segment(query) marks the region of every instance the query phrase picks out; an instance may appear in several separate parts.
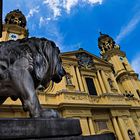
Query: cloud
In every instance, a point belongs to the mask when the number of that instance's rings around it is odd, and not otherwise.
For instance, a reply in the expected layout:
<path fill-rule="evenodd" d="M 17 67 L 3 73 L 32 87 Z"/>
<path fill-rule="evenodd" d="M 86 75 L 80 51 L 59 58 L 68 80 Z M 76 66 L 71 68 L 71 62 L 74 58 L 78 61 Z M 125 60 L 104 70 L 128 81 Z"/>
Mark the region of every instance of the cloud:
<path fill-rule="evenodd" d="M 78 4 L 78 0 L 67 0 L 63 2 L 63 8 L 67 10 L 65 11 L 69 14 L 71 10 L 71 8 L 77 5 Z"/>
<path fill-rule="evenodd" d="M 39 22 L 39 26 L 40 28 L 45 25 L 49 23 L 47 22 L 51 20 L 51 18 L 47 17 L 49 18 L 42 17 L 41 15 Z"/>
<path fill-rule="evenodd" d="M 86 1 L 90 4 L 99 4 L 97 3 L 102 4 L 103 0 L 85 0 L 86 3 Z"/>
<path fill-rule="evenodd" d="M 120 32 L 117 36 L 115 40 L 116 40 L 117 43 L 119 43 L 123 38 L 129 34 L 134 30 L 135 30 L 135 29 L 139 23 L 140 21 L 140 11 L 136 13 L 131 19 L 128 23 L 129 24 L 127 24 L 124 26 L 122 28 Z"/>
<path fill-rule="evenodd" d="M 39 27 L 40 27 L 45 23 L 45 19 L 42 17 L 40 17 L 39 23 Z"/>
<path fill-rule="evenodd" d="M 92 4 L 90 5 L 98 4 L 102 4 L 102 1 L 104 0 L 63 0 L 63 7 L 69 15 L 70 13 L 72 8 L 78 5 L 79 5 L 80 1 L 82 3 Z"/>
<path fill-rule="evenodd" d="M 98 4 L 102 4 L 103 0 L 44 0 L 43 3 L 44 4 L 46 5 L 52 10 L 53 14 L 53 19 L 57 19 L 58 16 L 59 18 L 62 14 L 62 12 L 67 12 L 65 13 L 70 14 L 72 8 L 78 5 L 80 5 L 80 3 L 86 3 L 91 5 Z"/>
<path fill-rule="evenodd" d="M 137 55 L 136 56 L 131 62 L 131 65 L 137 74 L 138 73 L 140 76 L 140 53 Z"/>
<path fill-rule="evenodd" d="M 35 7 L 29 10 L 29 12 L 26 17 L 27 20 L 31 17 L 36 13 L 39 13 L 39 6 Z"/>
<path fill-rule="evenodd" d="M 61 5 L 61 2 L 60 4 L 61 0 L 44 0 L 43 3 L 44 4 L 48 5 L 49 7 L 53 12 L 53 14 L 54 18 L 55 18 L 61 15 L 61 7 L 60 9 Z"/>

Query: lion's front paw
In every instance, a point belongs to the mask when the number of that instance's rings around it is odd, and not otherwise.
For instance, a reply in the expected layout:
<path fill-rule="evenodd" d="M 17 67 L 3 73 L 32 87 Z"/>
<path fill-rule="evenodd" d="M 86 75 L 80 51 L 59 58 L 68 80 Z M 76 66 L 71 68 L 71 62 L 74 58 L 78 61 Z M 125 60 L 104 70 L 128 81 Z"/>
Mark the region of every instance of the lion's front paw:
<path fill-rule="evenodd" d="M 41 109 L 43 110 L 39 113 L 41 113 L 40 116 L 40 117 L 45 118 L 60 118 L 60 114 L 55 110 L 51 109 Z"/>

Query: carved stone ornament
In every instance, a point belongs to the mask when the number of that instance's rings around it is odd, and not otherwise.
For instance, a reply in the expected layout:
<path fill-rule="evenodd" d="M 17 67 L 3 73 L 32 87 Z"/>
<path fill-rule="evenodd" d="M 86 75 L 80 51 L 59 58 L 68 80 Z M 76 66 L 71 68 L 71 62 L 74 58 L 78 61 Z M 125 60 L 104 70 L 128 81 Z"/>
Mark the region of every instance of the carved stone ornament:
<path fill-rule="evenodd" d="M 111 89 L 115 88 L 114 87 L 114 81 L 110 78 L 108 78 L 108 82 Z"/>
<path fill-rule="evenodd" d="M 66 73 L 65 78 L 66 76 L 66 81 L 67 85 L 73 85 L 72 82 L 71 76 L 72 77 L 69 73 Z"/>
<path fill-rule="evenodd" d="M 68 94 L 64 96 L 65 99 L 70 100 L 75 100 L 84 101 L 88 100 L 88 96 L 84 95 L 84 96 L 76 94 L 74 95 L 73 93 L 72 95 Z"/>
<path fill-rule="evenodd" d="M 92 59 L 92 57 L 87 54 L 83 52 L 83 53 L 76 54 L 76 56 L 78 60 L 78 64 L 80 68 L 93 69 L 94 69 L 94 63 Z"/>
<path fill-rule="evenodd" d="M 135 140 L 135 135 L 132 131 L 132 130 L 129 129 L 127 132 L 128 132 L 128 137 L 129 135 L 130 140 Z"/>

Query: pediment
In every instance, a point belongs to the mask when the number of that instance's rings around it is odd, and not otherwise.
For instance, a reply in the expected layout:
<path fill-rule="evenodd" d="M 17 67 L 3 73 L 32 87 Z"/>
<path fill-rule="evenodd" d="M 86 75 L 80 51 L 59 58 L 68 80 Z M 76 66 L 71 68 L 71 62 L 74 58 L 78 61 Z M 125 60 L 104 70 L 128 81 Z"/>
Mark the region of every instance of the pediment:
<path fill-rule="evenodd" d="M 112 64 L 108 62 L 107 62 L 101 58 L 88 52 L 88 51 L 81 49 L 80 50 L 68 52 L 61 53 L 61 56 L 62 60 L 68 60 L 66 61 L 75 63 L 76 62 L 80 68 L 90 69 L 94 69 L 96 65 L 100 66 L 99 65 L 108 67 L 112 67 Z"/>

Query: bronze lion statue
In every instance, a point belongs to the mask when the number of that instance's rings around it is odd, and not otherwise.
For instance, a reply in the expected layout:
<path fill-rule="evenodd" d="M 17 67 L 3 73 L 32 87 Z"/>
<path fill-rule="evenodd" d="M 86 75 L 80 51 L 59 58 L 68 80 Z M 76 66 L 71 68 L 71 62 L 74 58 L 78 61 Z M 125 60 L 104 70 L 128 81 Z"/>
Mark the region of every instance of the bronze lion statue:
<path fill-rule="evenodd" d="M 9 97 L 14 101 L 18 99 L 19 98 L 22 103 L 22 104 L 24 111 L 29 111 L 30 117 L 36 118 L 37 117 L 43 117 L 47 118 L 54 117 L 58 117 L 59 115 L 57 112 L 52 109 L 42 109 L 38 98 L 36 94 L 36 90 L 40 85 L 44 87 L 48 87 L 47 86 L 51 80 L 56 83 L 60 82 L 62 78 L 65 74 L 65 70 L 63 69 L 61 60 L 60 55 L 59 57 L 60 52 L 58 47 L 56 47 L 55 43 L 44 38 L 37 38 L 31 37 L 33 38 L 28 38 L 15 41 L 0 42 L 0 104 L 1 104 Z"/>

